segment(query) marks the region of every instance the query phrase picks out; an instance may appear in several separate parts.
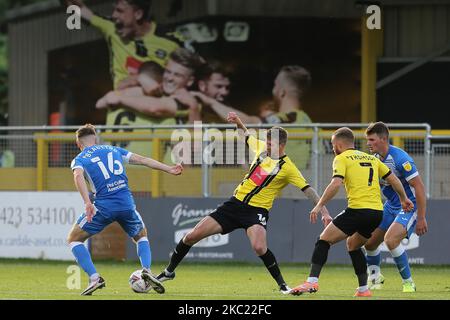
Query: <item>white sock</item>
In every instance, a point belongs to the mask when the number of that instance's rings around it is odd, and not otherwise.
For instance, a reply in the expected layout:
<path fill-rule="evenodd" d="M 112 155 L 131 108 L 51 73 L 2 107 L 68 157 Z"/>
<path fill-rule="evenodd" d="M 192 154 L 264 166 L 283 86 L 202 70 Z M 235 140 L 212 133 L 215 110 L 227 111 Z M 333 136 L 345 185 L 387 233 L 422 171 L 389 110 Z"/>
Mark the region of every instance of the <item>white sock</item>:
<path fill-rule="evenodd" d="M 404 249 L 403 245 L 401 244 L 399 245 L 395 248 L 391 250 L 390 249 L 391 255 L 395 258 L 401 256 L 405 250 Z"/>
<path fill-rule="evenodd" d="M 95 273 L 90 276 L 90 281 L 91 283 L 97 280 L 99 280 L 97 279 L 101 276 L 97 273 Z"/>
<path fill-rule="evenodd" d="M 366 255 L 371 256 L 375 256 L 379 254 L 380 254 L 381 250 L 379 246 L 377 249 L 373 250 L 369 250 L 365 248 L 366 254 Z"/>
<path fill-rule="evenodd" d="M 308 277 L 307 280 L 307 282 L 314 283 L 318 283 L 318 278 L 316 277 Z"/>
<path fill-rule="evenodd" d="M 364 291 L 368 290 L 368 286 L 366 285 L 364 286 L 362 286 L 358 287 L 358 291 L 360 292 L 364 292 Z"/>

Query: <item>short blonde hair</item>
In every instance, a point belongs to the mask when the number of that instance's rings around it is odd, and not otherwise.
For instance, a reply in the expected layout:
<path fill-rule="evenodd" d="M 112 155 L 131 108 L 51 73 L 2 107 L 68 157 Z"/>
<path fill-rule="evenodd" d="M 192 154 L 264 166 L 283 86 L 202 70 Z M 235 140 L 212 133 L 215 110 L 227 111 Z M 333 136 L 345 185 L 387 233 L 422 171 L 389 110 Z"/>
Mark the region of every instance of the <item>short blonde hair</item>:
<path fill-rule="evenodd" d="M 90 124 L 85 124 L 85 125 L 79 128 L 76 132 L 76 138 L 78 139 L 82 138 L 86 136 L 92 135 L 96 136 L 96 129 L 94 125 Z"/>

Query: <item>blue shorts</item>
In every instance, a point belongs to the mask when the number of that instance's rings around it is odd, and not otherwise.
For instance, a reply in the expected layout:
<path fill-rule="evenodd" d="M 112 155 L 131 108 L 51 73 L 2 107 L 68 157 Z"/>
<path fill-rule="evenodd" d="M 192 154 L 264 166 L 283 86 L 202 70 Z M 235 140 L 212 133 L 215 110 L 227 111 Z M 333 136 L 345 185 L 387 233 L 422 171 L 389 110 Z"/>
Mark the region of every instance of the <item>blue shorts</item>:
<path fill-rule="evenodd" d="M 406 238 L 410 239 L 409 238 L 414 231 L 417 221 L 417 211 L 405 212 L 401 209 L 394 209 L 386 204 L 384 204 L 383 218 L 378 228 L 386 232 L 392 223 L 396 222 L 404 226 L 407 232 Z"/>
<path fill-rule="evenodd" d="M 136 236 L 145 226 L 140 215 L 136 210 L 133 210 L 114 212 L 99 211 L 98 209 L 93 217 L 92 222 L 87 222 L 86 214 L 84 213 L 78 218 L 77 223 L 82 230 L 85 231 L 91 235 L 94 235 L 102 231 L 105 227 L 114 222 L 118 222 L 126 233 L 131 237 Z"/>

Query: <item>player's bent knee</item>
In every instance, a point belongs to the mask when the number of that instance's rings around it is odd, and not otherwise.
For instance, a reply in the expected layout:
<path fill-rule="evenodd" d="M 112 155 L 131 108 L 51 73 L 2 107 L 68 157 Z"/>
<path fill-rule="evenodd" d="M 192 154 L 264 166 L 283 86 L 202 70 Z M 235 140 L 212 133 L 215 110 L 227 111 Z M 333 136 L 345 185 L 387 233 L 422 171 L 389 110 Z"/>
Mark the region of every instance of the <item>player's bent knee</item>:
<path fill-rule="evenodd" d="M 133 237 L 133 240 L 137 242 L 137 240 L 138 242 L 141 238 L 149 236 L 148 235 L 147 230 L 146 228 L 143 228 L 137 235 Z"/>
<path fill-rule="evenodd" d="M 380 241 L 373 241 L 369 240 L 364 246 L 365 249 L 369 251 L 376 251 L 383 241 L 379 242 Z"/>
<path fill-rule="evenodd" d="M 379 246 L 374 244 L 376 243 L 367 242 L 364 246 L 365 249 L 371 251 L 375 251 L 378 247 Z"/>
<path fill-rule="evenodd" d="M 255 252 L 258 256 L 260 256 L 264 255 L 267 251 L 267 246 L 263 245 L 255 244 L 254 243 L 252 247 Z"/>
<path fill-rule="evenodd" d="M 385 244 L 389 250 L 392 250 L 399 246 L 399 245 L 401 241 L 400 241 L 397 239 L 386 238 L 384 241 Z"/>
<path fill-rule="evenodd" d="M 67 236 L 66 240 L 68 245 L 69 243 L 70 245 L 70 243 L 75 241 L 79 241 L 77 236 L 76 235 L 73 231 L 72 229 Z"/>
<path fill-rule="evenodd" d="M 357 250 L 361 248 L 361 246 L 356 243 L 348 242 L 347 243 L 347 251 L 349 251 L 349 252 Z"/>
<path fill-rule="evenodd" d="M 191 246 L 195 244 L 202 239 L 199 233 L 195 230 L 192 231 L 187 233 L 183 239 L 183 242 L 188 245 Z"/>
<path fill-rule="evenodd" d="M 66 240 L 67 242 L 67 244 L 69 244 L 73 242 L 84 242 L 85 240 L 81 237 L 73 234 L 69 234 L 69 235 Z"/>
<path fill-rule="evenodd" d="M 83 242 L 87 240 L 90 236 L 87 232 L 83 231 L 78 225 L 74 225 L 70 232 L 69 233 L 66 240 L 69 245 L 72 242 Z"/>

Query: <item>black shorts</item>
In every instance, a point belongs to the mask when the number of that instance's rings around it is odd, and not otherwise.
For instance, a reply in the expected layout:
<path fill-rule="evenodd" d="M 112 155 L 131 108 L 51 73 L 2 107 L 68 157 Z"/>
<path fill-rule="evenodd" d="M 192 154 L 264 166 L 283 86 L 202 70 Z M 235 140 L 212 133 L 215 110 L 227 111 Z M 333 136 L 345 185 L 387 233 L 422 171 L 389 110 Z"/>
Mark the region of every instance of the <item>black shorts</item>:
<path fill-rule="evenodd" d="M 367 209 L 355 209 L 347 208 L 333 219 L 333 224 L 342 231 L 349 236 L 350 236 L 357 232 L 362 236 L 368 239 L 370 238 L 372 233 L 380 224 L 382 220 L 383 216 L 383 211 L 379 210 Z"/>
<path fill-rule="evenodd" d="M 222 234 L 226 234 L 232 232 L 233 230 L 241 228 L 246 229 L 256 224 L 262 225 L 265 229 L 268 221 L 268 210 L 261 208 L 248 205 L 239 200 L 234 197 L 232 197 L 221 205 L 209 215 L 219 223 L 223 229 Z"/>

